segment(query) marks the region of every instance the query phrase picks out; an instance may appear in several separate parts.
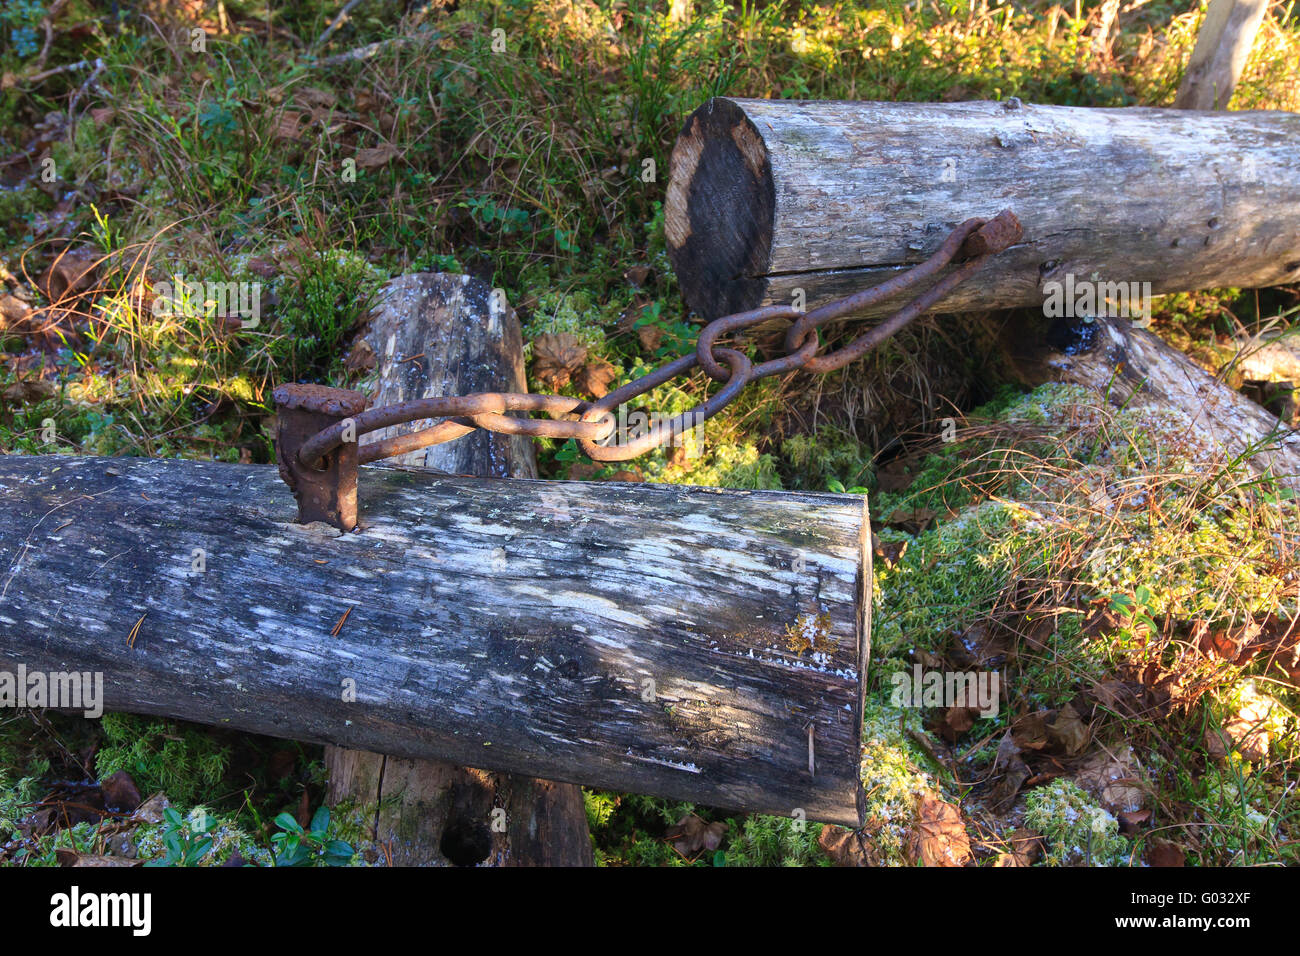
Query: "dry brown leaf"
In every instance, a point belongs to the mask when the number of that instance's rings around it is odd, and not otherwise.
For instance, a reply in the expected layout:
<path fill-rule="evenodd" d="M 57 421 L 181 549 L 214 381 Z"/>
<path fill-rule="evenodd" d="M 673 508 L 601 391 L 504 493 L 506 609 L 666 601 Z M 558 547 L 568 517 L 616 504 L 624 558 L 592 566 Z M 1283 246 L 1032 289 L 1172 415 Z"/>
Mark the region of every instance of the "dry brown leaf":
<path fill-rule="evenodd" d="M 1041 834 L 1026 828 L 1014 830 L 1009 839 L 1010 850 L 999 854 L 993 863 L 994 867 L 1028 867 L 1037 862 L 1043 851 L 1043 839 Z"/>
<path fill-rule="evenodd" d="M 308 117 L 303 113 L 292 110 L 285 110 L 280 114 L 273 132 L 273 138 L 294 141 L 300 139 L 302 128 Z"/>
<path fill-rule="evenodd" d="M 1111 680 L 1098 683 L 1091 690 L 1091 697 L 1104 708 L 1122 716 L 1136 716 L 1139 711 L 1138 694 L 1133 685 L 1119 680 Z"/>
<path fill-rule="evenodd" d="M 382 167 L 400 154 L 400 147 L 392 143 L 386 143 L 375 147 L 359 149 L 355 156 L 357 166 L 362 169 L 372 169 Z"/>
<path fill-rule="evenodd" d="M 677 824 L 666 832 L 665 837 L 683 857 L 691 858 L 703 850 L 711 852 L 718 849 L 728 824 L 720 821 L 705 824 L 704 820 L 692 812 L 680 819 Z"/>
<path fill-rule="evenodd" d="M 76 296 L 92 287 L 96 279 L 100 257 L 93 250 L 79 249 L 68 249 L 57 255 L 37 281 L 37 287 L 50 303 L 55 303 L 66 297 Z"/>
<path fill-rule="evenodd" d="M 1105 634 L 1118 628 L 1119 622 L 1115 614 L 1110 610 L 1108 600 L 1093 609 L 1086 618 L 1081 628 L 1080 639 L 1086 641 L 1100 638 Z"/>
<path fill-rule="evenodd" d="M 101 780 L 100 787 L 105 806 L 110 810 L 124 812 L 133 812 L 141 805 L 141 796 L 131 776 L 125 770 L 120 770 Z"/>
<path fill-rule="evenodd" d="M 574 377 L 574 383 L 579 390 L 597 399 L 605 397 L 618 374 L 613 365 L 601 359 L 596 359 L 586 363 L 577 373 Z"/>
<path fill-rule="evenodd" d="M 1101 750 L 1090 756 L 1078 769 L 1076 783 L 1097 798 L 1103 807 L 1113 814 L 1138 811 L 1146 799 L 1147 793 L 1143 785 L 1147 778 L 1145 772 L 1130 746 L 1126 746 L 1112 753 Z"/>
<path fill-rule="evenodd" d="M 310 87 L 305 87 L 295 92 L 295 100 L 306 106 L 327 109 L 331 108 L 336 104 L 337 99 L 334 93 L 326 89 Z"/>
<path fill-rule="evenodd" d="M 9 332 L 23 334 L 30 330 L 30 322 L 31 306 L 26 302 L 12 295 L 7 294 L 0 294 L 0 332 Z"/>
<path fill-rule="evenodd" d="M 1244 759 L 1257 764 L 1266 757 L 1269 751 L 1270 737 L 1268 725 L 1274 704 L 1266 698 L 1259 696 L 1254 696 L 1246 699 L 1226 723 L 1224 729 L 1237 751 Z"/>
<path fill-rule="evenodd" d="M 1024 783 L 1031 775 L 1030 769 L 1020 755 L 1021 751 L 1011 730 L 1008 730 L 1000 741 L 994 767 L 1000 775 L 993 787 L 990 798 L 993 806 L 1000 812 L 1004 812 L 1010 808 Z"/>
<path fill-rule="evenodd" d="M 130 819 L 136 823 L 153 824 L 161 823 L 163 819 L 163 811 L 172 805 L 164 794 L 160 793 L 154 795 L 142 804 L 135 810 Z"/>
<path fill-rule="evenodd" d="M 1131 836 L 1137 832 L 1143 824 L 1147 822 L 1153 815 L 1149 808 L 1135 811 L 1121 811 L 1118 815 L 1120 826 L 1120 833 L 1127 836 Z"/>
<path fill-rule="evenodd" d="M 0 393 L 0 400 L 7 404 L 20 405 L 35 403 L 52 396 L 56 393 L 57 389 L 53 383 L 42 379 L 22 379 L 6 387 Z"/>
<path fill-rule="evenodd" d="M 141 861 L 121 857 L 89 854 L 85 854 L 69 848 L 62 848 L 55 851 L 56 858 L 61 867 L 133 867 L 141 865 Z"/>
<path fill-rule="evenodd" d="M 879 469 L 876 474 L 879 490 L 883 492 L 891 492 L 904 490 L 913 483 L 915 476 L 911 471 L 905 459 L 897 458 Z"/>
<path fill-rule="evenodd" d="M 891 569 L 897 566 L 905 554 L 909 544 L 908 540 L 885 542 L 881 542 L 873 533 L 873 554 L 884 563 L 885 567 Z"/>
<path fill-rule="evenodd" d="M 1214 759 L 1223 759 L 1231 749 L 1232 743 L 1231 739 L 1224 730 L 1212 726 L 1206 728 L 1203 738 L 1204 746 L 1208 755 Z"/>
<path fill-rule="evenodd" d="M 1016 746 L 1021 749 L 1035 751 L 1044 749 L 1048 743 L 1047 719 L 1050 715 L 1051 711 L 1038 711 L 1019 718 L 1014 722 L 1011 732 Z"/>
<path fill-rule="evenodd" d="M 910 852 L 912 859 L 928 867 L 950 867 L 963 866 L 970 858 L 970 844 L 968 835 L 959 809 L 934 795 L 927 794 L 921 798 L 911 833 Z"/>
<path fill-rule="evenodd" d="M 659 348 L 665 333 L 663 327 L 651 324 L 637 327 L 638 339 L 643 349 L 649 352 L 654 352 Z"/>
<path fill-rule="evenodd" d="M 939 513 L 931 509 L 925 508 L 916 508 L 906 509 L 900 508 L 894 510 L 884 521 L 885 526 L 897 529 L 913 535 L 919 534 L 931 526 Z"/>
<path fill-rule="evenodd" d="M 578 337 L 571 333 L 548 333 L 540 336 L 533 342 L 533 368 L 536 378 L 549 387 L 558 390 L 569 383 L 573 374 L 586 362 L 587 350 Z"/>
<path fill-rule="evenodd" d="M 866 867 L 879 865 L 874 842 L 865 831 L 855 830 L 833 825 L 825 825 L 818 836 L 818 844 L 836 866 L 849 867 Z"/>
<path fill-rule="evenodd" d="M 1182 848 L 1171 842 L 1157 839 L 1150 842 L 1148 852 L 1148 862 L 1153 867 L 1185 867 L 1186 856 Z"/>
<path fill-rule="evenodd" d="M 1055 720 L 1047 724 L 1048 740 L 1069 756 L 1077 755 L 1085 749 L 1091 739 L 1091 732 L 1088 726 L 1080 717 L 1072 704 L 1068 704 L 1058 712 Z"/>
<path fill-rule="evenodd" d="M 1017 634 L 1009 628 L 1000 626 L 995 627 L 976 624 L 961 634 L 950 656 L 958 670 L 999 670 L 1007 663 L 1015 659 L 1017 651 Z"/>
<path fill-rule="evenodd" d="M 359 336 L 354 342 L 352 347 L 345 359 L 344 366 L 348 372 L 356 373 L 373 370 L 376 366 L 376 357 L 373 349 L 365 338 Z"/>
<path fill-rule="evenodd" d="M 271 260 L 260 257 L 254 257 L 249 260 L 247 266 L 248 271 L 264 278 L 272 278 L 279 274 L 279 268 Z"/>
<path fill-rule="evenodd" d="M 939 717 L 935 726 L 936 732 L 944 739 L 951 743 L 955 743 L 959 738 L 973 727 L 980 713 L 978 709 L 965 706 L 953 706 L 946 709 Z"/>

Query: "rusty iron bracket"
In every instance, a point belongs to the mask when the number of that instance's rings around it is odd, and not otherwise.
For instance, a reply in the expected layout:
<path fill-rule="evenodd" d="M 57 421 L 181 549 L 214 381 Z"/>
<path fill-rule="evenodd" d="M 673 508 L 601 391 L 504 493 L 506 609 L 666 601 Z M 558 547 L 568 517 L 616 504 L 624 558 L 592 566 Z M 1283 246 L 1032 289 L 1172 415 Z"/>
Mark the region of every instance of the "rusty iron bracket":
<path fill-rule="evenodd" d="M 305 463 L 299 459 L 299 448 L 323 429 L 365 411 L 368 400 L 361 392 L 312 384 L 283 384 L 274 389 L 273 396 L 277 410 L 276 456 L 280 475 L 292 491 L 298 504 L 298 523 L 324 521 L 346 531 L 354 530 L 358 520 L 357 492 L 358 446 L 356 440 L 346 441 L 315 463 Z"/>

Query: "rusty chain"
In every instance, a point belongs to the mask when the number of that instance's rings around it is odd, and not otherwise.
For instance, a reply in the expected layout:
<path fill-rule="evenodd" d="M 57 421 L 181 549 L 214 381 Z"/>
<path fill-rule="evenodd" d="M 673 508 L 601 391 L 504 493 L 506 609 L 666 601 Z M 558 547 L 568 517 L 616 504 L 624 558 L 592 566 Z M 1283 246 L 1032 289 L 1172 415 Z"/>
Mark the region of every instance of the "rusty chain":
<path fill-rule="evenodd" d="M 348 530 L 355 525 L 355 467 L 453 440 L 480 428 L 503 434 L 576 440 L 587 457 L 600 462 L 624 461 L 646 453 L 721 411 L 750 383 L 766 377 L 801 370 L 820 374 L 840 369 L 876 347 L 939 302 L 990 258 L 1020 240 L 1023 228 L 1008 209 L 990 219 L 972 218 L 955 228 L 930 258 L 878 285 L 808 311 L 773 305 L 715 319 L 702 328 L 695 350 L 593 401 L 549 394 L 491 393 L 420 399 L 369 409 L 361 393 L 315 385 L 283 384 L 273 391 L 279 414 L 276 448 L 280 472 L 299 500 L 301 521 L 326 520 Z M 620 445 L 601 445 L 616 429 L 614 409 L 697 367 L 723 386 L 702 404 Z M 915 288 L 956 262 L 955 268 L 902 307 L 843 348 L 818 357 L 818 328 Z M 774 319 L 792 322 L 784 340 L 786 355 L 756 364 L 741 351 L 716 345 L 721 337 Z M 360 445 L 359 437 L 387 427 L 424 419 L 442 419 L 432 426 Z M 511 412 L 544 412 L 546 419 L 512 417 Z"/>

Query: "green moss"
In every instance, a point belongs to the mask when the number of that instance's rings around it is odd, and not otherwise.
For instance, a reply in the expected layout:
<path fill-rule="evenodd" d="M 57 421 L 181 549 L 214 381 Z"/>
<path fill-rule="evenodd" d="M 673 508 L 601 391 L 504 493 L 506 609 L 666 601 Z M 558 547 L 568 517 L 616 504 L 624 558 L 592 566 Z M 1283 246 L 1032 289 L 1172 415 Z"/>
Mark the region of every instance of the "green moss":
<path fill-rule="evenodd" d="M 603 357 L 605 353 L 605 338 L 602 326 L 606 318 L 586 293 L 565 294 L 557 292 L 546 292 L 541 295 L 527 320 L 521 325 L 525 341 L 525 358 L 531 358 L 531 342 L 541 335 L 565 333 L 574 335 L 588 349 L 589 357 Z"/>
<path fill-rule="evenodd" d="M 780 464 L 785 486 L 793 489 L 826 490 L 832 480 L 838 481 L 846 488 L 867 485 L 871 473 L 870 450 L 851 434 L 838 428 L 824 426 L 814 434 L 797 434 L 784 439 L 780 446 Z"/>
<path fill-rule="evenodd" d="M 864 711 L 863 749 L 861 765 L 861 778 L 865 792 L 867 827 L 883 864 L 906 865 L 905 847 L 921 796 L 939 788 L 929 757 L 920 750 L 908 734 L 922 734 L 921 711 L 915 708 L 902 708 L 869 698 Z"/>
<path fill-rule="evenodd" d="M 1131 851 L 1129 841 L 1118 834 L 1118 820 L 1075 784 L 1065 778 L 1059 778 L 1044 786 L 1030 791 L 1025 800 L 1027 825 L 1045 836 L 1047 844 L 1046 865 L 1068 865 L 1115 866 L 1128 865 Z"/>
<path fill-rule="evenodd" d="M 912 647 L 927 647 L 954 627 L 959 629 L 987 614 L 1004 589 L 1010 569 L 1026 542 L 1013 534 L 1014 512 L 1007 505 L 994 501 L 968 509 L 913 538 L 905 533 L 887 528 L 878 533 L 882 543 L 907 539 L 911 543 L 900 561 L 892 569 L 879 560 L 873 564 L 874 587 L 873 649 L 878 656 L 897 656 Z"/>
<path fill-rule="evenodd" d="M 229 749 L 216 743 L 199 728 L 130 715 L 105 713 L 101 721 L 105 740 L 96 757 L 96 771 L 101 778 L 123 769 L 129 773 L 144 797 L 162 791 L 174 802 L 183 805 L 195 802 L 220 782 L 227 768 Z"/>
<path fill-rule="evenodd" d="M 725 850 L 725 866 L 772 867 L 829 866 L 831 861 L 819 847 L 817 841 L 822 829 L 822 825 L 788 818 L 759 815 L 743 818 L 738 831 L 731 837 Z"/>

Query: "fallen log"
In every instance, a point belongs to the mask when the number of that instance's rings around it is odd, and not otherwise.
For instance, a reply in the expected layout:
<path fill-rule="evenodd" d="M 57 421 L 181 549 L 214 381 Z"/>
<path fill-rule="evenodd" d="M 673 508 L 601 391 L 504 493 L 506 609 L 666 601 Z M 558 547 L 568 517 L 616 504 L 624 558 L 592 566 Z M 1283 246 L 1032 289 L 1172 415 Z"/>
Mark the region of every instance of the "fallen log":
<path fill-rule="evenodd" d="M 327 745 L 324 757 L 329 777 L 327 800 L 333 806 L 361 807 L 374 843 L 385 847 L 394 865 L 488 864 L 514 866 L 591 866 L 594 860 L 583 797 L 579 786 L 508 774 L 495 774 L 432 760 L 409 759 Z M 516 316 L 485 282 L 462 275 L 415 273 L 388 282 L 363 339 L 376 361 L 371 403 L 381 405 L 428 397 L 484 391 L 526 392 L 521 333 Z M 391 463 L 465 476 L 537 478 L 535 445 L 530 439 L 479 430 L 460 439 L 394 458 Z M 418 422 L 382 430 L 371 437 L 373 441 L 432 424 Z"/>
<path fill-rule="evenodd" d="M 808 309 L 883 281 L 928 257 L 957 223 L 1010 208 L 1025 228 L 1022 241 L 989 261 L 941 303 L 944 312 L 1039 305 L 1045 284 L 1073 276 L 1117 282 L 1150 283 L 1151 294 L 1224 286 L 1261 287 L 1300 278 L 1300 114 L 1259 111 L 1220 113 L 1135 108 L 1091 109 L 1022 104 L 1018 100 L 943 104 L 785 101 L 715 98 L 688 117 L 674 149 L 665 207 L 668 252 L 687 303 L 706 320 L 768 304 L 794 304 L 801 288 Z M 897 306 L 887 302 L 862 314 L 882 314 Z"/>
<path fill-rule="evenodd" d="M 1172 410 L 1189 416 L 1189 438 L 1227 461 L 1242 461 L 1258 475 L 1271 475 L 1300 495 L 1300 434 L 1279 420 L 1278 416 L 1220 381 L 1154 334 L 1128 320 L 1111 318 L 1064 318 L 1050 320 L 1022 311 L 985 317 L 999 344 L 1004 376 L 1031 387 L 1047 382 L 1063 382 L 1081 386 L 1117 407 L 1163 415 Z"/>
<path fill-rule="evenodd" d="M 321 523 L 297 525 L 292 497 L 274 468 L 191 461 L 0 455 L 0 668 L 103 672 L 106 709 L 169 716 L 275 736 L 736 808 L 855 825 L 861 820 L 860 740 L 870 604 L 869 524 L 861 497 L 608 483 L 545 482 L 440 476 L 400 469 L 365 467 L 360 484 L 362 527 L 348 534 Z"/>

